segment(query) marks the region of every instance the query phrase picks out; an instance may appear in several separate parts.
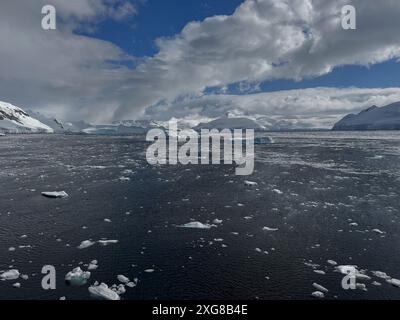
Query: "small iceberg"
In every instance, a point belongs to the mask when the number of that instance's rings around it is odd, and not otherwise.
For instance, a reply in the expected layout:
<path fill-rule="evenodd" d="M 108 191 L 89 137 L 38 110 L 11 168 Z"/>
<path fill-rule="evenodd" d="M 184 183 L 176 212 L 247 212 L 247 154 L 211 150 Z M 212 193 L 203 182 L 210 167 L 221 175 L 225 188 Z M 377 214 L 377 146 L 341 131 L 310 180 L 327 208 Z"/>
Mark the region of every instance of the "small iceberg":
<path fill-rule="evenodd" d="M 258 185 L 258 183 L 256 182 L 254 182 L 246 180 L 244 182 L 245 186 L 248 186 L 253 187 Z"/>
<path fill-rule="evenodd" d="M 85 284 L 90 277 L 91 273 L 88 271 L 83 271 L 80 267 L 76 267 L 76 268 L 69 272 L 67 274 L 65 277 L 65 281 L 69 284 L 73 285 L 74 286 L 81 286 Z"/>
<path fill-rule="evenodd" d="M 396 287 L 399 287 L 400 289 L 400 280 L 393 278 L 385 280 L 390 284 Z"/>
<path fill-rule="evenodd" d="M 277 228 L 263 227 L 263 230 L 265 231 L 272 232 L 280 230 Z"/>
<path fill-rule="evenodd" d="M 312 293 L 311 296 L 315 298 L 323 298 L 325 297 L 324 293 L 319 291 L 316 291 Z"/>
<path fill-rule="evenodd" d="M 196 221 L 195 222 L 191 222 L 181 225 L 180 225 L 177 227 L 186 228 L 205 229 L 210 229 L 215 225 L 204 224 L 200 222 Z"/>
<path fill-rule="evenodd" d="M 123 275 L 118 275 L 117 277 L 118 281 L 122 282 L 120 283 L 126 284 L 130 282 L 130 279 L 127 277 Z"/>
<path fill-rule="evenodd" d="M 54 191 L 52 192 L 41 192 L 42 196 L 50 198 L 65 198 L 69 196 L 65 191 Z"/>
<path fill-rule="evenodd" d="M 0 279 L 3 280 L 15 280 L 19 278 L 20 274 L 20 272 L 16 269 L 12 269 L 7 271 L 6 271 L 1 274 L 0 275 Z"/>
<path fill-rule="evenodd" d="M 104 246 L 108 246 L 110 244 L 116 244 L 120 241 L 118 240 L 100 240 L 98 241 L 100 245 Z"/>
<path fill-rule="evenodd" d="M 76 248 L 80 249 L 84 249 L 92 246 L 96 243 L 90 240 L 85 240 L 83 241 L 82 241 L 80 245 Z"/>
<path fill-rule="evenodd" d="M 318 283 L 313 283 L 312 286 L 319 291 L 325 293 L 327 293 L 329 290 L 321 285 L 317 284 Z"/>
<path fill-rule="evenodd" d="M 274 144 L 275 142 L 273 138 L 271 137 L 256 137 L 254 140 L 254 144 L 257 145 Z"/>
<path fill-rule="evenodd" d="M 96 298 L 98 299 L 111 300 L 120 300 L 120 298 L 119 294 L 108 287 L 105 283 L 102 283 L 98 285 L 95 284 L 89 287 L 88 289 L 91 295 Z"/>

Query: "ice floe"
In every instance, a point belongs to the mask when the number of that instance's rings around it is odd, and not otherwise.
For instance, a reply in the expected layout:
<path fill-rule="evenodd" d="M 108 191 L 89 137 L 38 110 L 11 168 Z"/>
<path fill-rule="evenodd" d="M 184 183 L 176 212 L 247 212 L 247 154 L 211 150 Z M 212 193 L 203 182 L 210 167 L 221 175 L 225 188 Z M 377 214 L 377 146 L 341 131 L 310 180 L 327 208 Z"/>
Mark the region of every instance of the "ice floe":
<path fill-rule="evenodd" d="M 390 284 L 396 287 L 399 287 L 400 289 L 400 280 L 398 279 L 393 278 L 385 280 Z"/>
<path fill-rule="evenodd" d="M 80 245 L 79 244 L 78 249 L 84 249 L 92 246 L 96 243 L 93 241 L 89 240 L 86 240 L 82 241 Z"/>
<path fill-rule="evenodd" d="M 263 227 L 263 230 L 265 231 L 272 232 L 280 230 L 277 228 Z"/>
<path fill-rule="evenodd" d="M 12 269 L 7 271 L 6 271 L 1 274 L 0 275 L 0 279 L 5 280 L 15 280 L 19 278 L 20 274 L 20 272 L 16 269 Z"/>
<path fill-rule="evenodd" d="M 118 281 L 122 282 L 120 283 L 126 284 L 130 282 L 130 279 L 127 277 L 123 275 L 118 275 L 117 277 Z"/>
<path fill-rule="evenodd" d="M 258 183 L 256 182 L 254 182 L 246 180 L 244 182 L 245 186 L 248 186 L 253 187 L 258 185 Z"/>
<path fill-rule="evenodd" d="M 120 295 L 116 292 L 109 288 L 106 283 L 102 283 L 98 285 L 95 284 L 89 287 L 88 289 L 92 296 L 98 299 L 111 300 L 120 300 Z"/>
<path fill-rule="evenodd" d="M 73 271 L 68 272 L 66 276 L 65 277 L 65 281 L 70 284 L 76 286 L 80 286 L 86 284 L 87 281 L 90 277 L 91 273 L 88 271 L 84 271 L 79 267 L 77 267 L 72 270 Z"/>
<path fill-rule="evenodd" d="M 319 291 L 316 291 L 312 293 L 311 296 L 315 298 L 324 298 L 325 296 L 323 292 Z"/>
<path fill-rule="evenodd" d="M 96 270 L 98 267 L 98 262 L 97 260 L 93 260 L 89 263 L 88 268 L 89 271 L 93 270 Z"/>
<path fill-rule="evenodd" d="M 206 224 L 200 223 L 202 222 L 194 221 L 196 222 L 191 222 L 181 225 L 180 225 L 177 227 L 186 228 L 204 229 L 212 229 L 210 228 L 215 227 L 214 225 Z"/>
<path fill-rule="evenodd" d="M 107 246 L 111 244 L 116 244 L 120 241 L 118 240 L 99 240 L 98 243 L 103 246 Z"/>
<path fill-rule="evenodd" d="M 44 192 L 40 193 L 45 197 L 52 198 L 65 198 L 69 196 L 65 191 L 54 191 L 50 192 Z"/>
<path fill-rule="evenodd" d="M 314 288 L 321 292 L 327 293 L 329 290 L 321 285 L 317 284 L 318 283 L 314 283 L 312 284 Z"/>

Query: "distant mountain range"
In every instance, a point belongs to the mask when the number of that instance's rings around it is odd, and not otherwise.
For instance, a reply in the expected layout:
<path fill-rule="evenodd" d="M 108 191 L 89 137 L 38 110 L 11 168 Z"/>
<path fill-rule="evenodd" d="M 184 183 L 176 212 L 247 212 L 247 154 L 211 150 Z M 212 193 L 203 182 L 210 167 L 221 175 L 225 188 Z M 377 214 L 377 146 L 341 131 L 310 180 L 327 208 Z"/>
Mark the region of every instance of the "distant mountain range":
<path fill-rule="evenodd" d="M 37 112 L 30 110 L 26 111 L 9 103 L 0 101 L 0 133 L 73 133 L 107 135 L 139 135 L 146 134 L 149 129 L 156 128 L 167 128 L 167 122 L 160 122 L 148 120 L 130 120 L 116 121 L 110 124 L 98 125 L 94 125 L 84 121 L 64 122 L 55 118 L 51 118 Z M 332 130 L 400 130 L 400 101 L 380 108 L 375 105 L 356 114 L 349 114 L 335 124 Z M 256 131 L 287 131 L 311 129 L 313 128 L 305 128 L 300 119 L 282 120 L 278 120 L 264 116 L 233 116 L 228 114 L 212 121 L 201 123 L 194 127 L 193 130 L 210 129 L 253 129 Z M 187 129 L 190 127 L 189 122 L 180 120 L 178 122 L 180 129 Z"/>
<path fill-rule="evenodd" d="M 357 114 L 348 114 L 342 119 L 334 125 L 333 130 L 339 131 L 362 130 L 400 130 L 400 102 L 396 102 L 383 107 L 373 106 L 364 110 Z"/>

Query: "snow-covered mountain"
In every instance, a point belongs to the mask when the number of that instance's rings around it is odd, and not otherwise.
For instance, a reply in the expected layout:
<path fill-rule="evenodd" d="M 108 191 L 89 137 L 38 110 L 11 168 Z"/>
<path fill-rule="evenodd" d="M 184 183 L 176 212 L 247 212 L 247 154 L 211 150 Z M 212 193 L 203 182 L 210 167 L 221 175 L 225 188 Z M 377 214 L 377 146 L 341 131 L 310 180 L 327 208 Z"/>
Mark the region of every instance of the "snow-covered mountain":
<path fill-rule="evenodd" d="M 382 107 L 373 106 L 369 108 L 364 110 L 357 114 L 348 114 L 342 119 L 334 125 L 333 130 L 347 130 L 345 131 L 354 130 L 400 130 L 400 101 L 392 104 Z"/>
<path fill-rule="evenodd" d="M 26 112 L 22 109 L 9 103 L 3 102 L 0 101 L 0 132 L 5 133 L 53 133 L 54 129 L 31 116 Z"/>

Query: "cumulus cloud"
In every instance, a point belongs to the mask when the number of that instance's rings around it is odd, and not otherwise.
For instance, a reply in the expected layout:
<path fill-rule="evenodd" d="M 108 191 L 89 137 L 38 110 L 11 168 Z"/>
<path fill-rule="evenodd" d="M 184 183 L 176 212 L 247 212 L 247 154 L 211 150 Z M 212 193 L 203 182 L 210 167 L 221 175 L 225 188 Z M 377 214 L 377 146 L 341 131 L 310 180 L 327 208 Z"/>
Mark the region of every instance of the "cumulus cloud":
<path fill-rule="evenodd" d="M 134 59 L 113 45 L 93 38 L 79 36 L 73 31 L 105 18 L 120 19 L 136 13 L 135 8 L 129 8 L 129 1 L 117 0 L 117 7 L 108 0 L 97 1 L 91 0 L 57 1 L 65 23 L 65 28 L 50 35 L 39 29 L 36 14 L 39 1 L 30 1 L 27 10 L 10 14 L 8 5 L 21 11 L 21 0 L 0 4 L 0 40 L 4 45 L 0 47 L 0 95 L 34 107 L 57 111 L 65 116 L 84 117 L 97 121 L 141 117 L 148 110 L 146 115 L 161 113 L 165 107 L 175 105 L 174 113 L 184 116 L 193 113 L 191 98 L 200 96 L 210 87 L 220 87 L 222 93 L 229 84 L 241 82 L 240 89 L 258 91 L 257 83 L 267 80 L 286 79 L 298 80 L 323 75 L 342 65 L 369 65 L 400 57 L 400 39 L 395 31 L 400 29 L 400 2 L 396 0 L 386 0 L 378 3 L 373 0 L 245 0 L 230 17 L 225 15 L 210 17 L 202 21 L 188 23 L 181 32 L 173 37 L 156 39 L 158 54 L 144 58 L 134 70 L 108 62 Z M 357 30 L 342 30 L 340 17 L 342 5 L 353 4 L 357 10 Z M 310 105 L 304 103 L 276 104 L 274 108 L 268 107 L 269 112 L 289 115 L 289 110 L 305 115 L 310 112 Z M 328 103 L 325 95 L 313 100 L 313 108 L 322 114 L 330 108 L 337 108 L 335 97 Z M 214 108 L 208 107 L 209 115 L 215 115 L 221 104 L 231 102 L 226 96 L 202 96 L 202 101 L 213 99 Z M 263 98 L 268 99 L 272 96 L 260 94 L 245 98 L 228 96 L 232 100 L 242 103 L 241 109 L 245 110 L 246 102 L 257 96 L 259 105 L 264 106 Z M 302 101 L 301 95 L 309 96 L 309 91 L 299 92 L 297 100 Z M 186 100 L 190 102 L 186 105 L 178 102 Z"/>

